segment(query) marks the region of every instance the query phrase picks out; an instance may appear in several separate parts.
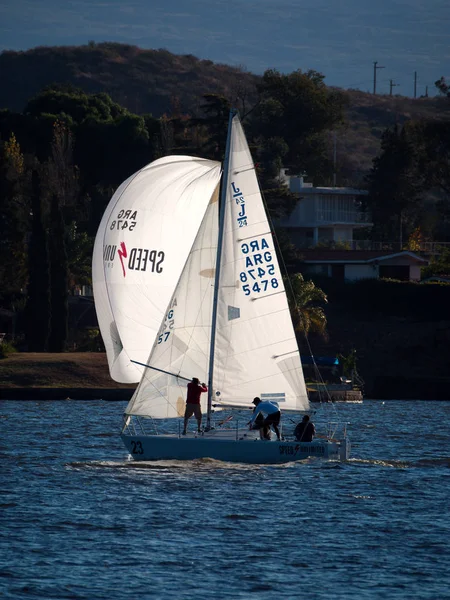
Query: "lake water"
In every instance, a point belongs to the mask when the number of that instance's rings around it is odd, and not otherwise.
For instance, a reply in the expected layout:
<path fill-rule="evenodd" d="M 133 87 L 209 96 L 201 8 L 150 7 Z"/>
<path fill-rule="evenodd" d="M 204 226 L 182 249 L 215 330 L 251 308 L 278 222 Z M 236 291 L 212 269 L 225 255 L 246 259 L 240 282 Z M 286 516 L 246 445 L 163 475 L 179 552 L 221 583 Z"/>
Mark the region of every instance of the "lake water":
<path fill-rule="evenodd" d="M 334 463 L 313 459 L 284 466 L 231 465 L 208 460 L 183 463 L 137 464 L 129 461 L 118 435 L 124 402 L 29 402 L 3 401 L 0 405 L 2 432 L 0 443 L 1 462 L 0 597 L 8 599 L 75 599 L 226 598 L 391 599 L 399 598 L 441 600 L 450 597 L 450 571 L 448 567 L 450 474 L 450 402 L 365 401 L 363 405 L 341 405 L 339 417 L 348 422 L 353 446 L 350 462 Z"/>

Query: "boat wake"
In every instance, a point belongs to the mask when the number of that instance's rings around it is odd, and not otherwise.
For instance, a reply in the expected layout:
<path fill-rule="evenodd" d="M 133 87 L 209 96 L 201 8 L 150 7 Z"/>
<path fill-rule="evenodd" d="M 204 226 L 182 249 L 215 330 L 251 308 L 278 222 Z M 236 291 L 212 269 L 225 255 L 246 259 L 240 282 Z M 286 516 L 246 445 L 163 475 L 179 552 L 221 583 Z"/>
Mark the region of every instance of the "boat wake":
<path fill-rule="evenodd" d="M 238 469 L 252 470 L 259 469 L 265 465 L 256 465 L 236 463 L 230 463 L 208 458 L 202 458 L 191 460 L 172 460 L 150 461 L 136 461 L 132 460 L 122 461 L 96 461 L 76 462 L 68 463 L 65 467 L 75 469 L 108 469 L 117 470 L 121 469 L 132 470 L 175 470 L 173 469 L 186 470 L 207 471 L 219 469 L 235 470 Z M 266 465 L 272 467 L 273 465 Z"/>
<path fill-rule="evenodd" d="M 420 459 L 416 461 L 396 460 L 366 459 L 350 458 L 346 463 L 357 465 L 363 465 L 383 467 L 404 469 L 409 468 L 421 468 L 428 467 L 435 468 L 444 466 L 445 467 L 450 467 L 450 457 L 437 457 L 435 458 Z"/>
<path fill-rule="evenodd" d="M 107 469 L 118 470 L 123 469 L 130 470 L 172 470 L 176 469 L 181 470 L 209 471 L 214 470 L 248 470 L 252 471 L 264 469 L 294 469 L 307 464 L 318 464 L 322 467 L 332 468 L 336 468 L 340 467 L 340 463 L 335 461 L 329 461 L 325 463 L 316 457 L 308 457 L 300 460 L 277 464 L 256 464 L 229 462 L 222 461 L 211 458 L 203 458 L 188 460 L 135 461 L 131 459 L 123 461 L 83 461 L 67 463 L 65 468 L 76 469 Z"/>

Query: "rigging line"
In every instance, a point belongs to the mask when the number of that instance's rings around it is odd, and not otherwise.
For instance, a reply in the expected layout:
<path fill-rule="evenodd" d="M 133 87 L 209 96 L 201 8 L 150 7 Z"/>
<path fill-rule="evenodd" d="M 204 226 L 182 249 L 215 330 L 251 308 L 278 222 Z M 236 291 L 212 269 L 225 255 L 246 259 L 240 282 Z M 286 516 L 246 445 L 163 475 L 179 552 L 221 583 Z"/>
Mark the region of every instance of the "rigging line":
<path fill-rule="evenodd" d="M 286 291 L 284 290 L 280 290 L 279 292 L 275 292 L 270 294 L 267 294 L 263 296 L 255 297 L 250 299 L 251 302 L 255 302 L 255 301 L 263 299 L 277 295 L 281 294 Z M 281 311 L 277 311 L 275 312 L 279 312 Z M 270 314 L 272 313 L 267 313 Z"/>
<path fill-rule="evenodd" d="M 190 260 L 193 256 L 206 250 L 213 252 L 215 248 L 209 245 L 206 247 L 201 245 L 198 247 L 192 248 L 189 254 L 179 279 L 174 293 L 171 300 L 171 305 L 175 299 L 176 300 L 178 285 L 181 280 L 187 265 L 188 267 L 188 271 L 186 277 L 189 282 L 191 279 L 191 273 L 194 268 L 193 260 Z M 196 327 L 203 328 L 205 325 L 197 325 L 201 312 L 204 300 L 208 291 L 208 287 L 207 285 L 200 301 L 198 311 L 192 326 L 186 326 L 185 322 L 183 326 L 173 330 L 174 337 L 177 329 L 187 331 L 185 330 L 189 327 L 193 328 L 188 338 L 187 346 L 189 347 Z M 208 221 L 204 219 L 211 219 L 210 208 L 212 204 L 211 200 L 217 195 L 217 185 L 213 192 L 209 203 L 206 209 L 196 237 L 193 244 L 195 244 L 199 232 L 202 231 L 202 240 L 206 239 L 206 232 L 202 229 L 202 225 Z M 168 349 L 169 350 L 170 362 L 172 361 L 173 341 L 172 344 Z M 196 342 L 197 350 L 200 351 L 205 358 L 207 354 L 203 352 L 198 342 Z M 180 371 L 186 359 L 186 351 L 181 359 Z"/>
<path fill-rule="evenodd" d="M 271 358 L 275 359 L 280 358 L 287 355 L 299 353 L 299 349 L 297 348 L 298 349 L 288 352 L 284 353 L 280 355 L 275 355 Z"/>
<path fill-rule="evenodd" d="M 249 167 L 238 170 L 234 170 L 232 174 L 235 175 L 242 173 L 244 173 L 250 171 L 254 169 L 254 167 L 253 165 L 249 166 Z"/>
<path fill-rule="evenodd" d="M 287 283 L 291 292 L 291 296 L 295 303 L 295 308 L 299 310 L 298 304 L 295 298 L 291 281 L 287 271 L 286 263 L 282 254 L 280 244 L 274 226 L 273 221 L 269 212 L 266 200 L 262 189 L 260 183 L 257 171 L 255 170 L 255 174 L 260 191 L 262 201 L 265 209 L 267 221 L 273 232 L 273 238 L 276 249 L 278 249 L 279 263 L 282 267 L 287 279 Z M 315 362 L 310 343 L 305 331 L 304 335 L 308 350 L 313 362 L 315 369 L 319 375 L 319 379 L 323 382 L 322 376 Z M 326 390 L 329 399 L 331 402 L 331 396 L 329 390 Z M 295 329 L 294 334 L 295 336 Z"/>
<path fill-rule="evenodd" d="M 181 379 L 188 381 L 191 381 L 191 379 L 182 376 L 162 369 L 157 368 L 147 364 L 139 362 L 140 361 L 131 360 L 131 362 L 159 372 L 172 376 L 176 378 Z"/>
<path fill-rule="evenodd" d="M 293 298 L 295 304 L 295 308 L 299 311 L 299 307 L 294 295 L 293 287 L 289 276 L 284 258 L 282 254 L 280 244 L 274 226 L 273 221 L 270 215 L 263 191 L 260 185 L 261 196 L 266 212 L 267 219 L 270 226 L 273 231 L 273 238 L 277 248 L 279 257 L 283 270 L 286 275 L 287 283 L 291 293 L 291 297 Z M 318 370 L 318 368 L 315 362 L 308 336 L 304 331 L 304 335 L 308 350 L 313 362 L 314 366 Z M 259 185 L 259 178 L 255 168 L 255 174 L 257 178 Z M 323 383 L 323 380 L 319 370 L 318 372 Z M 327 389 L 328 396 L 330 395 Z"/>

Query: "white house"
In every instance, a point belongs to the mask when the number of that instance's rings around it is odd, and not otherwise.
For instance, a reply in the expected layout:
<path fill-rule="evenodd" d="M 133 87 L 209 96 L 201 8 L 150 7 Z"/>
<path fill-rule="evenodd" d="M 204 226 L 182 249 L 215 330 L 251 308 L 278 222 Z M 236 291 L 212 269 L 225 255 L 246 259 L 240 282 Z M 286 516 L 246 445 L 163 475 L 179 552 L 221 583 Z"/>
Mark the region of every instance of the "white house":
<path fill-rule="evenodd" d="M 303 253 L 302 268 L 303 273 L 320 274 L 343 280 L 353 280 L 369 278 L 389 278 L 403 280 L 420 281 L 421 267 L 427 265 L 428 261 L 420 256 L 409 251 L 394 252 L 388 249 L 376 251 L 360 249 L 370 247 L 370 242 L 354 241 L 353 235 L 356 229 L 373 227 L 370 216 L 359 209 L 362 198 L 367 195 L 367 191 L 344 187 L 315 187 L 310 183 L 305 183 L 302 176 L 288 176 L 283 168 L 280 173 L 280 178 L 298 198 L 297 205 L 289 217 L 278 221 L 278 224 L 286 229 L 292 242 Z"/>
<path fill-rule="evenodd" d="M 359 210 L 362 197 L 367 196 L 368 191 L 344 187 L 315 187 L 310 183 L 304 182 L 304 178 L 300 176 L 290 176 L 286 174 L 286 169 L 281 169 L 280 178 L 299 199 L 295 208 L 288 218 L 280 220 L 278 224 L 287 230 L 292 241 L 298 248 L 308 248 L 315 247 L 319 244 L 328 244 L 334 242 L 346 243 L 350 246 L 353 241 L 353 233 L 355 229 L 372 226 L 369 216 Z"/>
<path fill-rule="evenodd" d="M 352 281 L 360 279 L 389 278 L 406 281 L 420 281 L 421 275 L 420 269 L 428 264 L 427 260 L 409 251 L 403 251 L 395 253 L 391 252 L 333 250 L 316 248 L 302 251 L 303 256 L 302 263 L 302 270 L 304 274 L 318 274 L 328 276 L 334 279 Z"/>

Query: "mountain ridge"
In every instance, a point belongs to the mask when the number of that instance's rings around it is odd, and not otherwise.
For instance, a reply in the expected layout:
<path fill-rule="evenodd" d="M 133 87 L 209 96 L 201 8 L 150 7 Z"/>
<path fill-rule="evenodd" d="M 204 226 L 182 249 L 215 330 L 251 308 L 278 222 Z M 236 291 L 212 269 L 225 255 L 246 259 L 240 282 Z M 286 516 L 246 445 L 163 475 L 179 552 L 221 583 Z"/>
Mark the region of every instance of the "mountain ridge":
<path fill-rule="evenodd" d="M 223 95 L 233 102 L 239 97 L 249 108 L 257 102 L 257 85 L 261 77 L 244 69 L 197 58 L 192 55 L 176 55 L 164 49 L 143 49 L 133 45 L 111 42 L 91 43 L 83 46 L 41 46 L 25 51 L 3 51 L 0 55 L 0 73 L 2 80 L 0 91 L 0 107 L 21 113 L 30 99 L 46 86 L 54 83 L 75 85 L 88 93 L 106 92 L 116 101 L 132 112 L 138 114 L 150 113 L 157 117 L 175 112 L 199 115 L 204 94 L 213 93 Z M 346 124 L 336 132 L 336 144 L 338 171 L 353 173 L 356 180 L 362 181 L 379 149 L 382 132 L 396 123 L 401 125 L 411 119 L 450 119 L 450 102 L 446 97 L 412 98 L 397 96 L 375 95 L 357 90 L 336 88 L 347 95 Z M 334 136 L 330 133 L 330 153 L 334 146 Z"/>

